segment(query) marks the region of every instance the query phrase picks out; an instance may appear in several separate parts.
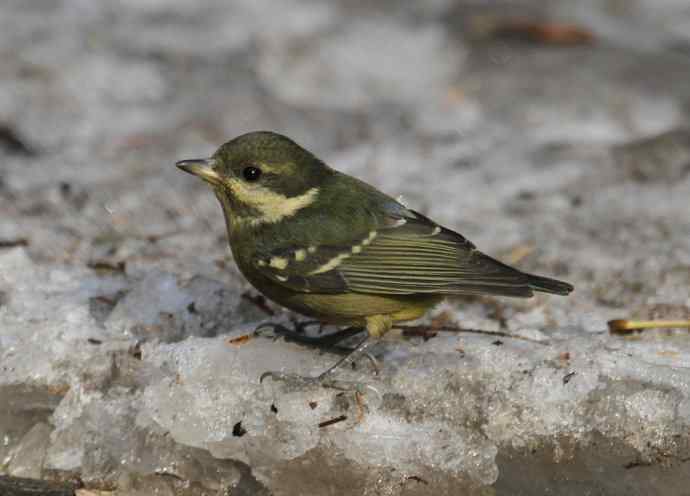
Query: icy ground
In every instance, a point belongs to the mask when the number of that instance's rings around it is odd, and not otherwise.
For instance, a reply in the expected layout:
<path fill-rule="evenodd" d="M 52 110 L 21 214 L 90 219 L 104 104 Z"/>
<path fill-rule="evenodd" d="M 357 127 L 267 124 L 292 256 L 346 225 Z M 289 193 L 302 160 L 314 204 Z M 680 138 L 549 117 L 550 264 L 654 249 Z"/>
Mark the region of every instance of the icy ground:
<path fill-rule="evenodd" d="M 627 338 L 608 334 L 609 318 L 690 318 L 690 8 L 681 0 L 513 2 L 368 2 L 122 0 L 118 2 L 8 0 L 0 16 L 0 475 L 81 481 L 86 490 L 118 495 L 380 495 L 685 494 L 690 486 L 690 336 L 680 331 L 650 331 Z M 266 369 L 317 375 L 338 356 L 251 331 L 266 320 L 288 323 L 292 315 L 261 301 L 237 272 L 226 245 L 221 212 L 207 187 L 174 169 L 174 160 L 207 155 L 226 139 L 254 129 L 272 129 L 291 136 L 337 168 L 366 180 L 473 240 L 484 251 L 527 270 L 568 280 L 577 290 L 568 298 L 541 295 L 530 300 L 462 298 L 447 301 L 420 323 L 428 333 L 394 331 L 372 350 L 383 368 L 375 376 L 367 360 L 337 374 L 339 380 L 359 383 L 361 393 L 257 381 Z M 566 44 L 502 35 L 490 27 L 514 17 L 575 23 L 590 33 L 592 41 Z"/>

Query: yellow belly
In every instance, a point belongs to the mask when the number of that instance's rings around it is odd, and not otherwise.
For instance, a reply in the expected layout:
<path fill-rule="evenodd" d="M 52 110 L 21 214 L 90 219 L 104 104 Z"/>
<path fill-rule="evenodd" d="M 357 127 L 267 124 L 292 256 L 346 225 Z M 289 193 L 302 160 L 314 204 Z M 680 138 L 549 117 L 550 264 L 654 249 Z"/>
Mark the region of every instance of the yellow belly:
<path fill-rule="evenodd" d="M 393 322 L 397 322 L 417 319 L 425 314 L 428 310 L 441 301 L 442 297 L 435 295 L 376 295 L 353 293 L 345 294 L 302 294 L 280 295 L 284 298 L 273 298 L 280 304 L 298 312 L 330 323 L 346 325 L 364 325 L 366 317 L 377 315 L 385 315 L 390 316 Z"/>

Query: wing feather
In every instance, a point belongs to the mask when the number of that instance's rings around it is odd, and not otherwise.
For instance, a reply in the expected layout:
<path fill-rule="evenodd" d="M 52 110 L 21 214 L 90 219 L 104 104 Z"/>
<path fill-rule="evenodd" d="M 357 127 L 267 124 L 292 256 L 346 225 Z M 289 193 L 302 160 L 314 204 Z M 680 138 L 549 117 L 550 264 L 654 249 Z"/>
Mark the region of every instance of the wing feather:
<path fill-rule="evenodd" d="M 502 294 L 529 296 L 533 293 L 529 287 L 528 276 L 479 252 L 472 243 L 457 233 L 442 227 L 418 213 L 412 212 L 412 216 L 406 218 L 404 223 L 396 222 L 393 227 L 383 228 L 371 244 L 358 255 L 343 260 L 338 269 L 352 291 L 391 294 L 435 293 L 440 294 Z"/>
<path fill-rule="evenodd" d="M 353 236 L 350 244 L 316 246 L 305 256 L 294 256 L 298 249 L 304 255 L 304 247 L 291 247 L 257 259 L 256 268 L 277 283 L 296 291 L 320 293 L 334 293 L 353 292 L 398 295 L 430 293 L 437 294 L 489 294 L 528 297 L 536 290 L 566 294 L 573 288 L 565 283 L 527 274 L 506 265 L 478 251 L 473 244 L 458 233 L 442 227 L 417 212 L 404 209 L 398 206 L 380 220 L 375 230 Z"/>

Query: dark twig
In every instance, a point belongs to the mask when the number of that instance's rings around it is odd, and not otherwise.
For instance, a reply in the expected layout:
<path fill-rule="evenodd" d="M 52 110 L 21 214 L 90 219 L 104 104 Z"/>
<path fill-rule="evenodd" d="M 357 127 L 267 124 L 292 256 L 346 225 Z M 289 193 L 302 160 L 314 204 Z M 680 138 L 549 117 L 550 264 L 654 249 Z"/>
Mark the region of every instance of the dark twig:
<path fill-rule="evenodd" d="M 342 415 L 319 423 L 318 426 L 320 428 L 324 428 L 332 425 L 346 420 L 348 416 L 344 415 Z"/>
<path fill-rule="evenodd" d="M 17 238 L 19 239 L 4 240 L 0 240 L 0 248 L 11 248 L 21 246 L 25 247 L 29 245 L 29 240 L 26 238 Z"/>
<path fill-rule="evenodd" d="M 0 146 L 10 153 L 27 157 L 32 157 L 37 155 L 37 151 L 22 138 L 14 128 L 7 124 L 0 124 Z"/>
<path fill-rule="evenodd" d="M 433 328 L 433 332 L 445 332 L 470 333 L 521 340 L 543 345 L 549 345 L 548 341 L 541 341 L 500 331 L 492 331 L 477 329 L 472 329 L 462 328 L 458 326 L 444 326 Z M 398 326 L 398 328 L 402 329 L 404 335 L 409 336 L 428 335 L 429 327 L 427 326 L 417 325 L 415 326 Z"/>

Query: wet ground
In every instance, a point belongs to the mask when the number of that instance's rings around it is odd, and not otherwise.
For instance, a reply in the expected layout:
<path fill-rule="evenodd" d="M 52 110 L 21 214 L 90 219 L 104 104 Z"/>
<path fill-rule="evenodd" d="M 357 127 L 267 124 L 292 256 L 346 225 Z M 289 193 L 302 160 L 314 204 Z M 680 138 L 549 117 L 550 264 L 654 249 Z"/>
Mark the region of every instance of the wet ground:
<path fill-rule="evenodd" d="M 605 323 L 612 318 L 686 318 L 690 317 L 690 6 L 679 0 L 597 1 L 407 2 L 215 1 L 9 1 L 0 12 L 0 457 L 0 473 L 44 479 L 81 479 L 87 488 L 120 494 L 262 494 L 617 494 L 684 494 L 690 482 L 690 337 L 682 331 L 650 331 L 630 337 L 610 335 Z M 384 368 L 375 378 L 365 366 L 341 376 L 371 385 L 364 397 L 322 389 L 258 385 L 256 378 L 269 367 L 307 373 L 323 370 L 335 356 L 267 337 L 241 340 L 261 321 L 291 317 L 269 302 L 268 311 L 238 272 L 227 249 L 221 211 L 207 187 L 174 169 L 175 160 L 208 155 L 229 138 L 259 128 L 287 134 L 338 169 L 358 176 L 471 239 L 484 251 L 526 270 L 569 280 L 577 289 L 569 298 L 541 296 L 528 300 L 469 298 L 447 301 L 421 323 L 439 331 L 428 340 L 396 331 L 374 349 Z"/>

